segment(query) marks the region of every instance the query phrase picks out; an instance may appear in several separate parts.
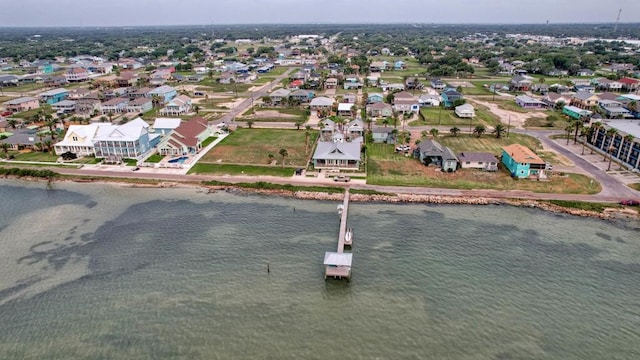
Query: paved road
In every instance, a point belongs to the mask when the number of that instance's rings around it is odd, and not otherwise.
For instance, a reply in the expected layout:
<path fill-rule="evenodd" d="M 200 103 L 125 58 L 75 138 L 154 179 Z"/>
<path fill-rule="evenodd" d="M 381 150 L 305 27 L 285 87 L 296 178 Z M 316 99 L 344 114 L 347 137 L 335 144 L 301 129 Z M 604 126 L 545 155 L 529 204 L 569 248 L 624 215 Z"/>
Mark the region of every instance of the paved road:
<path fill-rule="evenodd" d="M 581 156 L 564 147 L 556 141 L 549 138 L 552 133 L 548 131 L 535 131 L 529 130 L 527 133 L 532 136 L 536 136 L 543 144 L 547 148 L 551 149 L 568 158 L 577 166 L 585 170 L 596 180 L 602 185 L 602 191 L 597 195 L 623 198 L 634 198 L 638 197 L 638 192 L 628 187 L 604 171 L 585 159 Z"/>
<path fill-rule="evenodd" d="M 248 98 L 236 106 L 218 120 L 216 121 L 217 123 L 224 122 L 228 124 L 233 122 L 235 117 L 241 114 L 254 103 L 254 100 L 258 100 L 264 96 L 276 85 L 290 74 L 295 68 L 290 68 L 271 82 L 260 88 L 259 90 L 252 92 L 252 96 Z"/>

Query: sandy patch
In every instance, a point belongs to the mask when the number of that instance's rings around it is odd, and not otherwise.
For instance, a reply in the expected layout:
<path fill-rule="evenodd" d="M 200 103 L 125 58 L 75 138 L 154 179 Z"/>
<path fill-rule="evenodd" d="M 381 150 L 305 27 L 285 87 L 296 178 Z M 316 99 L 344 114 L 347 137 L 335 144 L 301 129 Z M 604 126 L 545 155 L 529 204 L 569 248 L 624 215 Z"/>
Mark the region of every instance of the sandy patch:
<path fill-rule="evenodd" d="M 530 118 L 546 118 L 547 114 L 540 112 L 521 113 L 502 109 L 496 104 L 476 99 L 477 98 L 467 97 L 472 102 L 487 107 L 489 111 L 499 117 L 503 124 L 507 124 L 510 122 L 511 126 L 517 128 L 523 128 L 526 121 Z"/>
<path fill-rule="evenodd" d="M 288 114 L 284 114 L 279 112 L 275 110 L 260 110 L 251 115 L 247 115 L 246 117 L 251 118 L 294 118 L 298 117 L 296 115 Z"/>

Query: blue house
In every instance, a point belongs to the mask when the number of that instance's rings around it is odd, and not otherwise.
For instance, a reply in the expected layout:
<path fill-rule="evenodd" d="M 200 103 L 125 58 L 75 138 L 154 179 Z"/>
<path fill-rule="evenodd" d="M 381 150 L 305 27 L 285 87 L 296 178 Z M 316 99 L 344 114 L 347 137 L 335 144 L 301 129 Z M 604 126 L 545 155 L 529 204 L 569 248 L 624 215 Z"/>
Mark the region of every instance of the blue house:
<path fill-rule="evenodd" d="M 154 97 L 158 97 L 161 99 L 162 103 L 167 103 L 177 96 L 177 90 L 172 87 L 167 85 L 163 85 L 163 86 L 158 87 L 148 92 L 149 96 L 153 98 Z"/>
<path fill-rule="evenodd" d="M 388 143 L 390 144 L 395 143 L 395 139 L 393 129 L 392 127 L 375 127 L 372 131 L 372 138 L 374 143 Z"/>
<path fill-rule="evenodd" d="M 38 96 L 42 102 L 46 103 L 51 105 L 57 103 L 66 99 L 69 94 L 68 90 L 62 88 L 58 88 L 60 89 L 55 89 L 43 92 L 38 95 Z"/>
<path fill-rule="evenodd" d="M 448 108 L 452 107 L 454 103 L 458 100 L 463 99 L 463 95 L 459 92 L 456 90 L 452 88 L 446 88 L 441 94 L 442 99 L 444 106 Z"/>
<path fill-rule="evenodd" d="M 123 125 L 100 124 L 96 133 L 93 139 L 95 156 L 103 158 L 109 162 L 119 162 L 125 158 L 141 160 L 148 154 L 159 141 L 161 134 L 149 134 L 149 126 L 143 119 L 137 118 Z"/>
<path fill-rule="evenodd" d="M 502 148 L 502 154 L 501 161 L 509 171 L 512 177 L 519 178 L 527 178 L 531 176 L 539 176 L 543 174 L 547 164 L 530 149 L 519 144 L 512 144 Z"/>
<path fill-rule="evenodd" d="M 383 94 L 379 93 L 371 93 L 373 94 L 369 94 L 367 98 L 367 104 L 379 103 L 383 102 L 384 99 Z"/>
<path fill-rule="evenodd" d="M 406 68 L 406 63 L 404 61 L 400 60 L 399 60 L 394 63 L 394 69 L 397 70 L 402 70 Z"/>

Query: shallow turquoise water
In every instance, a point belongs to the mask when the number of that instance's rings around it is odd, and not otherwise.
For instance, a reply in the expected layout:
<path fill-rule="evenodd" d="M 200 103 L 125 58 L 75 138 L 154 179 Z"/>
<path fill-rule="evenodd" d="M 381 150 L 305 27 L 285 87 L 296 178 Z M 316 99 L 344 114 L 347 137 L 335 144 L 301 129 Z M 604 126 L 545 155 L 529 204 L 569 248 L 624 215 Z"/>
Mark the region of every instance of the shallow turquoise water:
<path fill-rule="evenodd" d="M 404 359 L 640 359 L 640 233 L 638 223 L 614 223 L 555 215 L 534 210 L 495 206 L 454 206 L 363 204 L 351 203 L 349 224 L 354 230 L 353 279 L 350 283 L 323 279 L 323 252 L 335 250 L 339 220 L 333 203 L 223 193 L 206 194 L 190 189 L 132 189 L 93 184 L 56 184 L 54 190 L 46 190 L 44 185 L 0 182 L 0 245 L 3 249 L 0 265 L 0 352 L 2 358 L 94 358 L 277 359 L 289 358 Z"/>

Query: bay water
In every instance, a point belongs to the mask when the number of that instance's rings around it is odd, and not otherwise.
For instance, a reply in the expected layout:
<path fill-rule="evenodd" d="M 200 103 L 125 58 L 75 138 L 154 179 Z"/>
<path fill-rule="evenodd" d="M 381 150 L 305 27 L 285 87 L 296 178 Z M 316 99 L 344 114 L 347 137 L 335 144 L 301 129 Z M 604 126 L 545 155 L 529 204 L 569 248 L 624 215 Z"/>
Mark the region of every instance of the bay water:
<path fill-rule="evenodd" d="M 0 359 L 554 359 L 640 359 L 640 223 L 632 221 L 607 221 L 553 214 L 534 209 L 495 206 L 404 205 L 373 203 L 352 203 L 349 208 L 349 225 L 354 231 L 353 279 L 349 282 L 324 279 L 322 262 L 325 251 L 335 251 L 339 224 L 335 202 L 310 201 L 227 192 L 206 193 L 194 188 L 132 188 L 106 184 L 38 183 L 1 180 L 0 191 Z"/>

